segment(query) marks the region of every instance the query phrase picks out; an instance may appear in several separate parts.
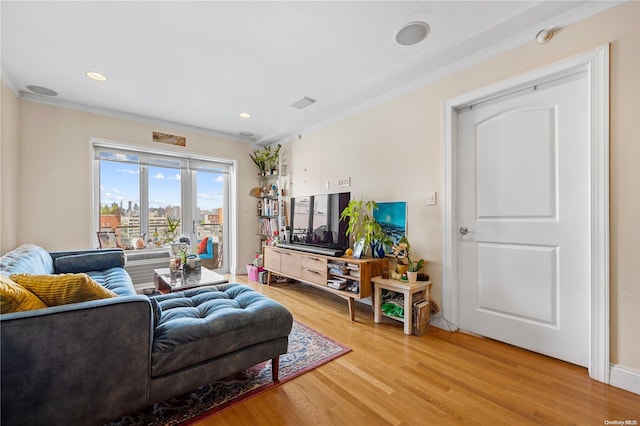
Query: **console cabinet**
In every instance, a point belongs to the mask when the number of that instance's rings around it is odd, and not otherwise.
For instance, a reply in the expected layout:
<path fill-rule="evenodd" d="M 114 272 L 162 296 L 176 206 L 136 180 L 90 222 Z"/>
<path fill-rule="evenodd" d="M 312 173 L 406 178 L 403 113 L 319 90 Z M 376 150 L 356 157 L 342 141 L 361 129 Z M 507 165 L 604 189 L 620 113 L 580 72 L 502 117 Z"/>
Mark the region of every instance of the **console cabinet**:
<path fill-rule="evenodd" d="M 327 256 L 271 246 L 264 246 L 263 251 L 263 268 L 268 271 L 267 284 L 271 284 L 271 279 L 273 274 L 297 280 L 337 295 L 348 301 L 350 320 L 355 321 L 354 300 L 372 296 L 372 278 L 380 275 L 387 262 L 386 259 L 365 258 L 359 259 L 346 256 L 338 257 Z M 328 286 L 329 280 L 336 281 L 343 281 L 347 284 L 345 289 L 336 289 Z M 343 269 L 336 271 L 336 265 L 344 265 Z"/>

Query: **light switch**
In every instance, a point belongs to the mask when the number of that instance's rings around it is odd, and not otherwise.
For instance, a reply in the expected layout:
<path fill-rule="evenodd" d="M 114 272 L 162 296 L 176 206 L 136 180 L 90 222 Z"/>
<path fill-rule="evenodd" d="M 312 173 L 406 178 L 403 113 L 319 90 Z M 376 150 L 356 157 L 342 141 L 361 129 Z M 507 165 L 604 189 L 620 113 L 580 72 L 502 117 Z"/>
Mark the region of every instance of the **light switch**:
<path fill-rule="evenodd" d="M 427 193 L 427 205 L 436 205 L 436 192 L 434 191 Z"/>

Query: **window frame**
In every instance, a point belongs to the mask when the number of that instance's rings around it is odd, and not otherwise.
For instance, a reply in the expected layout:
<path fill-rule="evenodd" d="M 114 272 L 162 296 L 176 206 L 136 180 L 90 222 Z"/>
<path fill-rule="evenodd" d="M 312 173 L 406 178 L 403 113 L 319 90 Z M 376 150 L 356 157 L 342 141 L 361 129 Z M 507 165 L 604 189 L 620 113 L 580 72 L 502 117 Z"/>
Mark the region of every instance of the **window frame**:
<path fill-rule="evenodd" d="M 101 194 L 100 185 L 100 161 L 111 161 L 106 158 L 99 158 L 100 152 L 111 152 L 115 154 L 133 154 L 139 156 L 139 161 L 121 161 L 126 164 L 138 164 L 140 168 L 139 182 L 140 188 L 140 229 L 149 229 L 149 166 L 166 167 L 160 160 L 179 161 L 181 180 L 181 213 L 182 233 L 189 236 L 192 241 L 192 248 L 195 248 L 195 243 L 197 236 L 197 176 L 195 172 L 200 171 L 212 173 L 217 172 L 223 175 L 222 228 L 223 235 L 222 268 L 215 271 L 225 273 L 231 270 L 230 246 L 235 239 L 231 236 L 233 203 L 237 199 L 235 195 L 237 162 L 233 160 L 210 157 L 153 149 L 149 147 L 135 146 L 92 138 L 91 143 L 91 157 L 93 185 L 92 202 L 92 239 L 91 246 L 98 247 L 97 234 L 100 229 Z"/>

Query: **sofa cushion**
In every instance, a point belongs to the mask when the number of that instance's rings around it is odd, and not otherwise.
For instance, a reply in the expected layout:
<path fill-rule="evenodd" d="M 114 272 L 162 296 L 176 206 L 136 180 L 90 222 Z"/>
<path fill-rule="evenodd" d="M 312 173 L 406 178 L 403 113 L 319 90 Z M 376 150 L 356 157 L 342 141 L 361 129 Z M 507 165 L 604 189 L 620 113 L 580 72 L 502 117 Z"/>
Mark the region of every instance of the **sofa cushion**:
<path fill-rule="evenodd" d="M 11 279 L 36 295 L 48 306 L 56 306 L 88 301 L 117 297 L 117 294 L 105 288 L 95 281 L 90 278 L 87 274 L 80 274 L 37 275 L 23 274 L 14 274 L 10 276 Z"/>
<path fill-rule="evenodd" d="M 46 308 L 47 306 L 39 298 L 29 291 L 6 276 L 0 275 L 0 314 L 32 310 Z"/>
<path fill-rule="evenodd" d="M 31 244 L 25 244 L 7 253 L 0 258 L 0 271 L 3 275 L 7 275 L 19 273 L 44 274 L 50 274 L 54 273 L 54 268 L 53 261 L 49 253 L 41 247 Z"/>
<path fill-rule="evenodd" d="M 54 265 L 56 273 L 76 273 L 92 271 L 101 271 L 115 267 L 123 267 L 125 263 L 124 260 L 124 252 L 120 251 L 113 251 L 111 252 L 103 252 L 98 255 L 95 253 L 88 253 L 78 254 L 56 257 L 54 261 Z"/>
<path fill-rule="evenodd" d="M 287 336 L 290 332 L 292 324 L 292 316 L 284 306 L 245 285 L 233 283 L 195 289 L 155 297 L 162 309 L 162 315 L 155 331 L 152 349 L 152 376 L 155 377 L 174 372 L 183 368 L 260 343 Z"/>
<path fill-rule="evenodd" d="M 112 268 L 102 271 L 91 271 L 87 272 L 87 275 L 107 289 L 112 291 L 119 296 L 132 296 L 137 294 L 136 292 L 130 276 L 125 269 L 118 267 Z"/>
<path fill-rule="evenodd" d="M 197 253 L 198 255 L 207 253 L 207 249 L 208 245 L 209 237 L 205 237 L 198 243 L 197 248 Z"/>

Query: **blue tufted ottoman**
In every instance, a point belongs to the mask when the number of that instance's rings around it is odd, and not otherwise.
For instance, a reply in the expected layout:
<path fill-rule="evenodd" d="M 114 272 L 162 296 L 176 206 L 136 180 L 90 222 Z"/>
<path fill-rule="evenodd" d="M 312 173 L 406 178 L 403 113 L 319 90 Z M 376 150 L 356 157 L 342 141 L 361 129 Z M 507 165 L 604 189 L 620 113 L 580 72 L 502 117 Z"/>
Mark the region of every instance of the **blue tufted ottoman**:
<path fill-rule="evenodd" d="M 157 296 L 153 298 L 161 310 L 156 320 L 151 355 L 151 400 L 159 401 L 181 392 L 186 392 L 215 380 L 232 374 L 266 360 L 272 359 L 272 374 L 275 382 L 278 378 L 278 356 L 286 352 L 293 319 L 291 314 L 283 305 L 244 285 L 236 283 L 229 283 Z"/>

